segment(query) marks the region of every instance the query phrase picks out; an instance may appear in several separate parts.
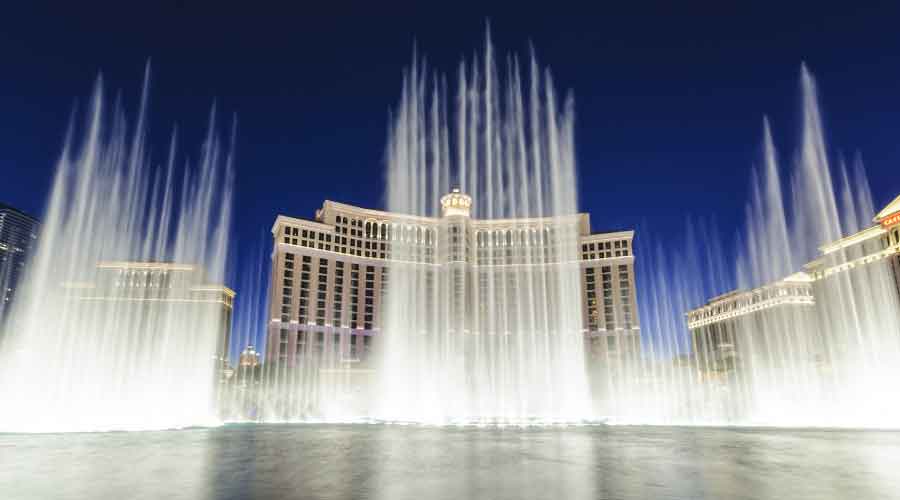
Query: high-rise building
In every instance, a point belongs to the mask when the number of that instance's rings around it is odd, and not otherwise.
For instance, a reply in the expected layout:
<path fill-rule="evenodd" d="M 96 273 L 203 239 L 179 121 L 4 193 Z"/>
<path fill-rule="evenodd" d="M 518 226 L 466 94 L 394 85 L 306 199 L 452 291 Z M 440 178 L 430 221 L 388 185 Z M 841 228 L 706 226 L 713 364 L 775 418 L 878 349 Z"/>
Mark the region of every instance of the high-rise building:
<path fill-rule="evenodd" d="M 265 357 L 268 363 L 293 363 L 296 356 L 308 351 L 336 353 L 341 361 L 348 363 L 365 361 L 383 324 L 382 311 L 392 266 L 398 257 L 392 254 L 392 243 L 400 234 L 413 235 L 418 246 L 416 259 L 427 264 L 441 264 L 440 259 L 462 260 L 477 265 L 497 265 L 514 264 L 523 241 L 512 233 L 523 228 L 545 228 L 553 224 L 549 219 L 480 220 L 470 218 L 471 197 L 455 190 L 442 198 L 442 217 L 422 217 L 362 208 L 326 200 L 312 220 L 278 215 L 272 228 L 274 241 L 271 266 L 270 311 Z M 632 354 L 639 350 L 640 331 L 635 294 L 633 231 L 592 233 L 588 213 L 575 214 L 579 234 L 577 244 L 581 270 L 582 323 L 589 357 L 596 359 Z M 456 231 L 458 255 L 442 255 L 438 250 L 438 232 L 448 217 L 455 220 L 449 229 Z M 484 243 L 490 239 L 503 242 L 501 254 L 492 246 Z"/>
<path fill-rule="evenodd" d="M 40 225 L 38 220 L 12 207 L 0 203 L 0 336 L 2 336 L 2 327 L 6 314 L 15 298 L 15 293 L 24 272 L 27 261 L 35 245 Z"/>

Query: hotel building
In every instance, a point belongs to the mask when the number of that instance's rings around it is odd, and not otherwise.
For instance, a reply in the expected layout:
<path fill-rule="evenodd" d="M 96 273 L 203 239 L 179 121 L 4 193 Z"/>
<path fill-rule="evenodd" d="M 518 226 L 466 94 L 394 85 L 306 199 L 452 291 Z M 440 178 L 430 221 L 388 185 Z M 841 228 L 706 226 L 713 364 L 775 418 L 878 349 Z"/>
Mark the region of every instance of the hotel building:
<path fill-rule="evenodd" d="M 0 203 L 0 327 L 14 299 L 17 286 L 23 274 L 27 260 L 33 250 L 38 234 L 40 224 L 36 219 L 12 207 Z M 0 336 L 2 336 L 2 328 L 0 328 Z"/>
<path fill-rule="evenodd" d="M 848 298 L 840 295 L 841 291 L 866 290 L 872 302 L 882 301 L 891 305 L 900 291 L 900 195 L 875 216 L 871 227 L 820 247 L 821 256 L 804 266 L 803 270 L 779 281 L 750 290 L 733 291 L 713 298 L 706 304 L 686 313 L 688 326 L 692 337 L 692 350 L 700 368 L 709 371 L 727 372 L 733 369 L 752 344 L 765 349 L 766 333 L 777 331 L 789 333 L 810 330 L 826 331 L 834 326 L 836 312 Z M 794 342 L 806 340 L 812 344 L 829 342 L 828 334 L 805 336 L 794 335 Z M 807 345 L 808 351 L 824 353 L 830 348 L 826 345 Z M 868 307 L 868 311 L 861 311 L 860 315 L 879 311 L 878 307 Z"/>
<path fill-rule="evenodd" d="M 62 283 L 67 295 L 85 304 L 95 304 L 97 308 L 113 308 L 118 317 L 136 316 L 151 324 L 159 325 L 186 317 L 190 325 L 216 324 L 220 329 L 216 339 L 215 352 L 208 353 L 222 369 L 228 368 L 228 352 L 235 292 L 226 286 L 206 283 L 204 270 L 196 265 L 176 263 L 115 261 L 98 263 L 95 278 L 92 282 Z"/>
<path fill-rule="evenodd" d="M 457 264 L 462 261 L 470 270 L 480 265 L 504 265 L 533 261 L 535 251 L 544 251 L 549 262 L 553 262 L 549 249 L 535 250 L 518 231 L 545 231 L 553 222 L 542 218 L 481 220 L 470 218 L 472 198 L 456 190 L 441 199 L 441 217 L 422 217 L 368 209 L 326 200 L 312 220 L 278 215 L 272 228 L 273 250 L 271 257 L 270 310 L 265 357 L 266 363 L 293 364 L 296 357 L 308 351 L 334 353 L 341 363 L 365 362 L 383 325 L 382 307 L 389 284 L 391 265 L 411 258 L 426 265 Z M 582 321 L 589 357 L 598 359 L 630 354 L 638 351 L 640 330 L 635 295 L 633 231 L 591 233 L 588 213 L 574 214 L 578 232 L 577 254 L 580 258 Z M 407 235 L 402 252 L 391 252 L 400 234 Z M 466 278 L 472 284 L 474 274 Z"/>

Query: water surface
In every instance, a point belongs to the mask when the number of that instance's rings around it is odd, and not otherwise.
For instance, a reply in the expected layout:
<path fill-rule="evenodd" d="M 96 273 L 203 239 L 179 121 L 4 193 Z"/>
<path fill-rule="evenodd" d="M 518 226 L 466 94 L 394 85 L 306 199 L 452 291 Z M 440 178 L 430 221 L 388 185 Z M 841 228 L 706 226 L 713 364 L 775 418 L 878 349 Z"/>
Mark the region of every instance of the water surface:
<path fill-rule="evenodd" d="M 869 499 L 900 498 L 900 432 L 861 431 L 627 427 L 509 428 L 447 428 L 365 425 L 231 425 L 219 428 L 135 433 L 0 435 L 0 499 L 282 499 L 458 499 L 480 498 L 503 499 Z"/>

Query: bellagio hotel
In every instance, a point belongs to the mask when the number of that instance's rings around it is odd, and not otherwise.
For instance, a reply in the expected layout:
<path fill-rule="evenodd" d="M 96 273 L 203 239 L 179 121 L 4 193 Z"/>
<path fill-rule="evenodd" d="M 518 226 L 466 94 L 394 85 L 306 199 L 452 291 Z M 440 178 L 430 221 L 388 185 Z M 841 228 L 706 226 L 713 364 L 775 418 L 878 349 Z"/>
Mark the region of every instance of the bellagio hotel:
<path fill-rule="evenodd" d="M 312 220 L 278 215 L 272 228 L 274 240 L 271 267 L 269 321 L 265 354 L 267 362 L 292 364 L 297 356 L 307 352 L 329 352 L 345 363 L 365 362 L 382 325 L 380 313 L 388 285 L 392 260 L 392 237 L 403 232 L 420 234 L 417 259 L 432 263 L 438 255 L 437 225 L 448 216 L 465 239 L 463 260 L 476 263 L 483 258 L 477 250 L 487 234 L 513 226 L 520 227 L 541 219 L 484 220 L 469 218 L 470 197 L 455 190 L 442 198 L 442 217 L 421 217 L 362 208 L 326 200 Z M 581 213 L 576 216 L 581 274 L 583 329 L 589 359 L 607 359 L 635 354 L 639 348 L 640 331 L 635 295 L 633 231 L 591 233 L 589 214 Z"/>

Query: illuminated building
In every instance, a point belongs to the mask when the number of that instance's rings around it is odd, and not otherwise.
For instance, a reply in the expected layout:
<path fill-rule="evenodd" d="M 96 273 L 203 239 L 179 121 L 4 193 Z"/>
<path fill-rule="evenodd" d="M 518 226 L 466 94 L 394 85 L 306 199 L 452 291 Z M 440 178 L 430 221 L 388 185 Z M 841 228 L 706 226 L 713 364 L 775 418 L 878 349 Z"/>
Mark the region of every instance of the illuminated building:
<path fill-rule="evenodd" d="M 2 324 L 15 296 L 16 289 L 24 272 L 27 260 L 33 249 L 39 232 L 39 222 L 34 218 L 10 206 L 0 204 L 0 326 Z M 2 335 L 2 328 L 0 328 L 0 335 Z"/>
<path fill-rule="evenodd" d="M 471 197 L 456 190 L 441 199 L 441 217 L 422 217 L 362 208 L 326 200 L 312 220 L 278 215 L 272 228 L 274 243 L 271 259 L 270 310 L 265 357 L 267 362 L 289 363 L 307 351 L 336 353 L 343 363 L 365 361 L 382 326 L 381 308 L 388 286 L 392 261 L 391 243 L 401 236 L 414 243 L 416 260 L 426 265 L 436 265 L 450 259 L 485 265 L 513 265 L 518 245 L 515 230 L 545 228 L 553 223 L 541 218 L 481 220 L 470 218 Z M 597 358 L 635 353 L 639 348 L 640 331 L 635 295 L 633 231 L 592 233 L 588 213 L 575 214 L 579 234 L 577 243 L 580 257 L 583 328 L 590 355 Z M 447 218 L 453 219 L 458 242 L 452 255 L 441 250 L 439 231 L 448 227 Z"/>
<path fill-rule="evenodd" d="M 258 353 L 253 345 L 247 345 L 241 353 L 239 357 L 239 361 L 238 366 L 241 368 L 254 368 L 260 364 L 260 354 Z"/>
<path fill-rule="evenodd" d="M 209 324 L 217 324 L 220 330 L 215 341 L 214 352 L 208 352 L 222 372 L 228 370 L 228 351 L 235 292 L 226 286 L 206 283 L 203 269 L 191 264 L 156 262 L 135 262 L 118 261 L 99 263 L 93 282 L 63 283 L 68 296 L 86 304 L 95 304 L 100 318 L 114 314 L 120 317 L 143 317 L 146 324 L 159 325 L 175 322 L 186 325 L 195 325 L 200 329 Z"/>
<path fill-rule="evenodd" d="M 765 345 L 767 332 L 808 332 L 795 337 L 796 342 L 807 342 L 806 350 L 820 353 L 819 358 L 834 357 L 833 353 L 826 355 L 827 351 L 834 348 L 826 343 L 835 341 L 832 336 L 815 334 L 816 330 L 829 330 L 837 319 L 830 316 L 832 310 L 850 298 L 841 294 L 853 294 L 853 290 L 865 290 L 869 302 L 893 303 L 900 292 L 900 195 L 874 216 L 873 225 L 856 233 L 821 246 L 819 257 L 805 265 L 803 270 L 779 281 L 750 290 L 733 291 L 713 298 L 705 305 L 687 312 L 687 323 L 692 339 L 692 350 L 700 368 L 712 371 L 729 371 L 753 343 L 756 350 L 772 350 Z M 861 315 L 872 311 L 891 312 L 891 308 L 866 304 L 868 311 L 860 311 Z"/>

